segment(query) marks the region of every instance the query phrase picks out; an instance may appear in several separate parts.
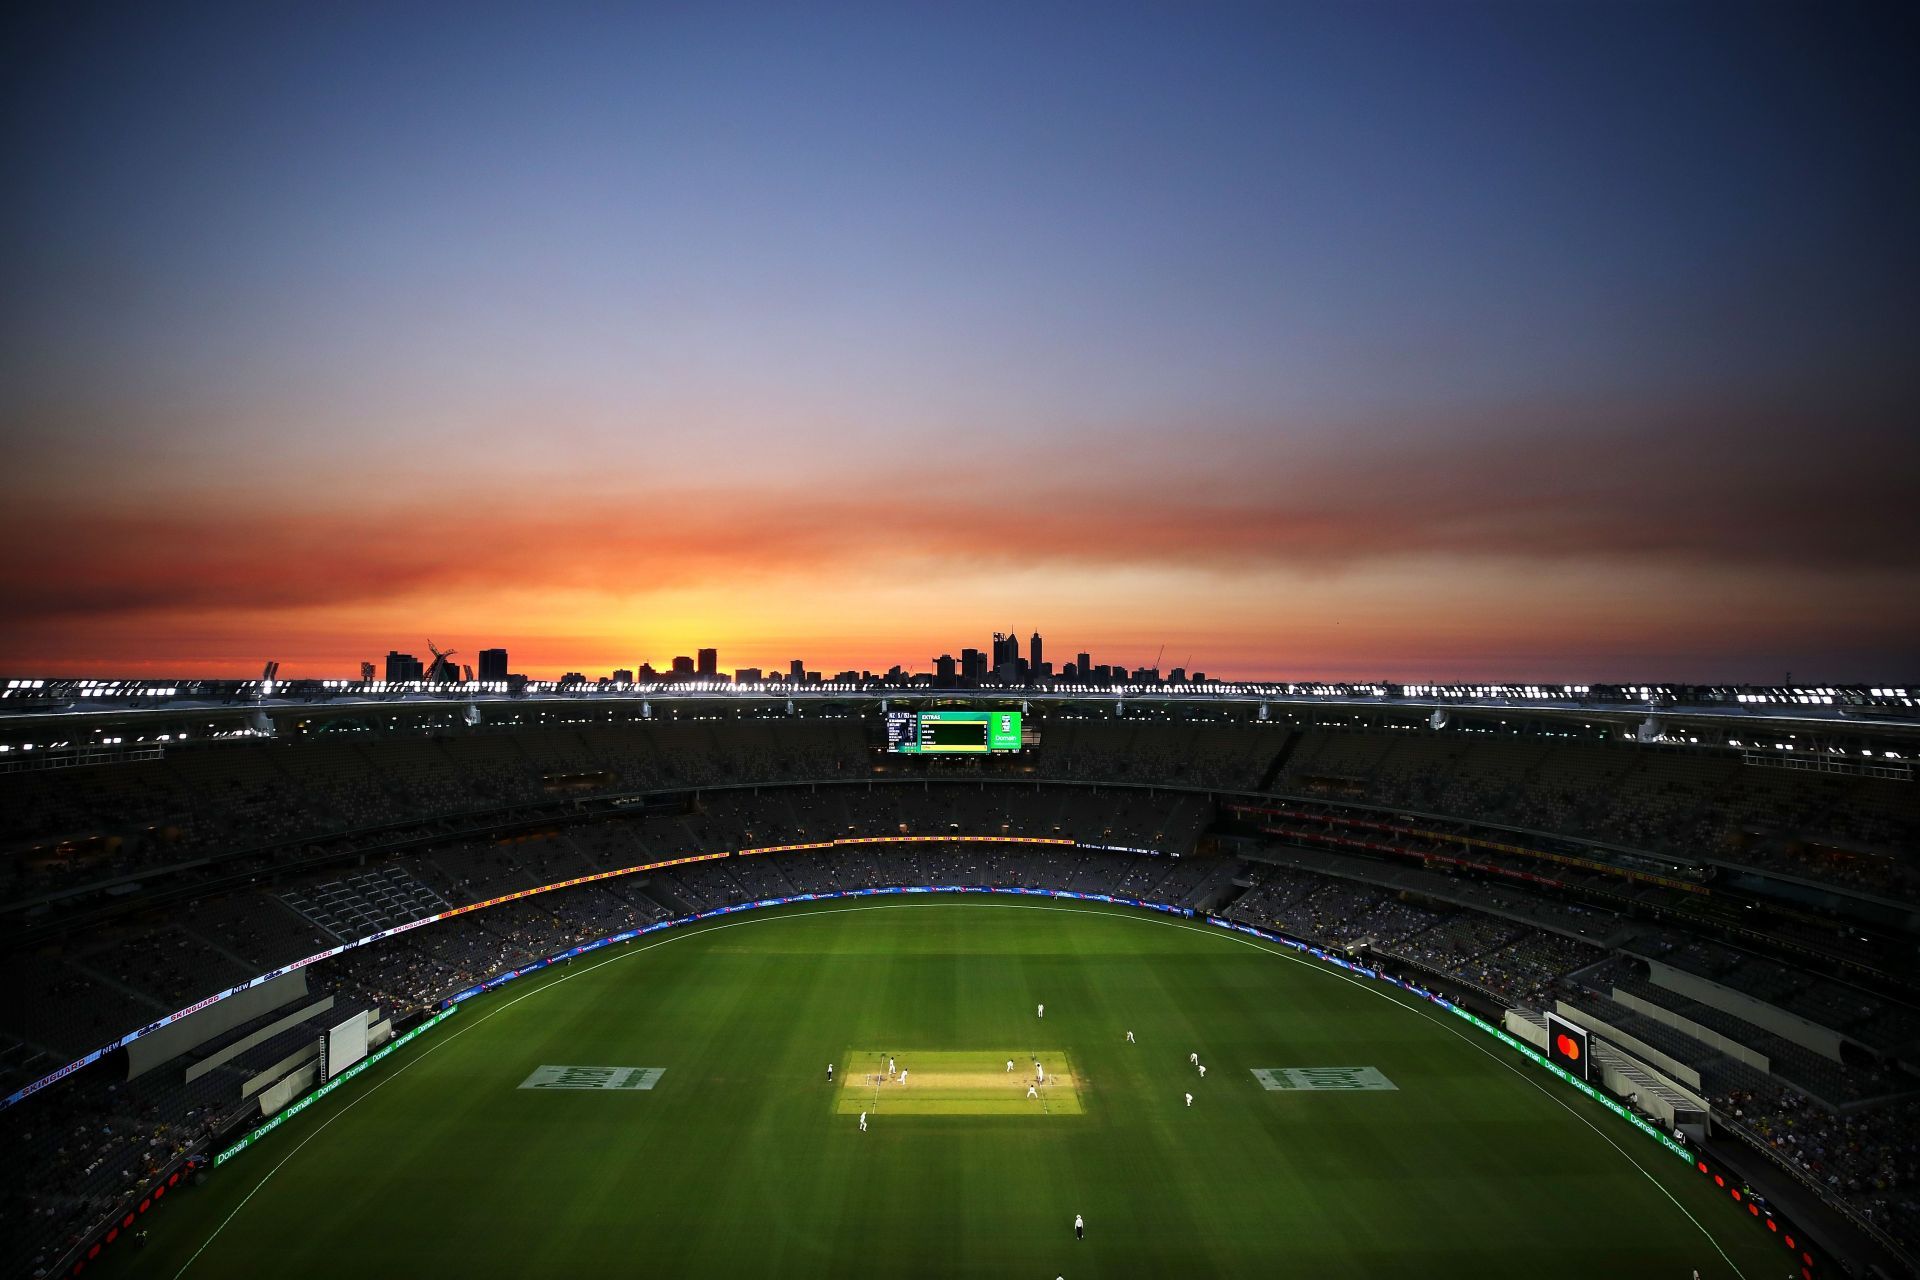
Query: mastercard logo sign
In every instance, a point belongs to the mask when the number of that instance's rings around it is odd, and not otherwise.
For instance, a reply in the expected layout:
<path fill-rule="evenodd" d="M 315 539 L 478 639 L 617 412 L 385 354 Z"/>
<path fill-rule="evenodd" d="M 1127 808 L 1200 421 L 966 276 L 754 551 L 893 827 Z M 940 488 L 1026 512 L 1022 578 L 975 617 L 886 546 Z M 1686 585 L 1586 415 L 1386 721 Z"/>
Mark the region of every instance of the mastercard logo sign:
<path fill-rule="evenodd" d="M 1564 1033 L 1556 1035 L 1555 1046 L 1557 1053 L 1570 1060 L 1577 1061 L 1581 1058 L 1580 1045 L 1574 1038 Z"/>

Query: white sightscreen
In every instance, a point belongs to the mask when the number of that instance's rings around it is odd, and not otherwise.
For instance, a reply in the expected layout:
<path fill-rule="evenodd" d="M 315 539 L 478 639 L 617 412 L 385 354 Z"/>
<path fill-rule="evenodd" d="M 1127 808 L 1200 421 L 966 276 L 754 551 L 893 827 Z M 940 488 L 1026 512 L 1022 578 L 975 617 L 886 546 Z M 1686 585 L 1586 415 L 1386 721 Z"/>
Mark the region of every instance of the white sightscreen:
<path fill-rule="evenodd" d="M 330 1029 L 327 1040 L 326 1075 L 332 1078 L 366 1056 L 369 1011 L 363 1011 Z"/>

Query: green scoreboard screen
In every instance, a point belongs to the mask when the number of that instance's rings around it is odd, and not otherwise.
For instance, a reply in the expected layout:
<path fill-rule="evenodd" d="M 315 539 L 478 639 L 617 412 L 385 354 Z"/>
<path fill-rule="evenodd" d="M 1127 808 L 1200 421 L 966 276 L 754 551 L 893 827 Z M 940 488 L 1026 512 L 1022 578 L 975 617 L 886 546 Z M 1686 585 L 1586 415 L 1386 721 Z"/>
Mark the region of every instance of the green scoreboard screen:
<path fill-rule="evenodd" d="M 915 754 L 980 753 L 1018 751 L 1022 744 L 1021 713 L 1016 711 L 888 711 L 886 718 L 887 748 L 889 752 Z"/>

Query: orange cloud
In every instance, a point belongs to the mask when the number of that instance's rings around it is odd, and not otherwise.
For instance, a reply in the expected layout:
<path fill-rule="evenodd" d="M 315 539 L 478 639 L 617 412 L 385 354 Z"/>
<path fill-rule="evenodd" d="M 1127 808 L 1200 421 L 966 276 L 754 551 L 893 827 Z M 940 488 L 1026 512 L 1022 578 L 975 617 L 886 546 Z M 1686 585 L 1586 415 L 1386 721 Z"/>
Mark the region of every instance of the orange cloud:
<path fill-rule="evenodd" d="M 1235 673 L 1482 675 L 1607 678 L 1597 665 L 1663 660 L 1694 667 L 1636 675 L 1714 678 L 1731 663 L 1775 665 L 1801 654 L 1884 667 L 1920 627 L 1920 575 L 1910 556 L 1920 518 L 1904 493 L 1915 443 L 1838 432 L 1812 452 L 1797 431 L 1713 432 L 1697 424 L 1674 438 L 1589 432 L 1529 442 L 1445 439 L 1387 457 L 1377 447 L 1289 456 L 1284 441 L 1253 441 L 1197 459 L 1130 457 L 1091 464 L 978 460 L 952 470 L 843 465 L 841 480 L 770 483 L 748 468 L 714 466 L 710 476 L 580 475 L 577 483 L 475 486 L 456 496 L 432 487 L 413 497 L 302 475 L 242 498 L 209 488 L 28 497 L 0 514 L 0 588 L 9 608 L 0 657 L 16 670 L 149 661 L 233 673 L 271 655 L 346 672 L 354 660 L 435 628 L 515 641 L 529 671 L 636 664 L 641 644 L 686 648 L 703 639 L 723 639 L 740 661 L 765 665 L 803 648 L 821 665 L 916 665 L 993 627 L 1057 619 L 1088 644 L 1134 645 L 1125 661 L 1145 662 L 1174 629 L 1174 655 Z"/>

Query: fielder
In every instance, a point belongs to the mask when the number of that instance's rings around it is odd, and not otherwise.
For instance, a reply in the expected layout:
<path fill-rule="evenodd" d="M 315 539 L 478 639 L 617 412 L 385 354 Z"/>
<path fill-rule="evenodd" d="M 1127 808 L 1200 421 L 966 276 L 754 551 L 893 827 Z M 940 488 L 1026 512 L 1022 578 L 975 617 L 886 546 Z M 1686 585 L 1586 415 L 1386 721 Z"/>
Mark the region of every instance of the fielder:
<path fill-rule="evenodd" d="M 1198 1066 L 1199 1062 L 1197 1052 L 1190 1053 L 1190 1065 Z"/>
<path fill-rule="evenodd" d="M 1036 1061 L 1035 1065 L 1036 1067 L 1037 1079 L 1039 1083 L 1044 1083 L 1045 1079 L 1045 1074 L 1043 1065 Z"/>
<path fill-rule="evenodd" d="M 1006 1072 L 1011 1073 L 1014 1069 L 1014 1064 L 1013 1060 L 1009 1059 L 1006 1064 Z"/>
<path fill-rule="evenodd" d="M 1206 1072 L 1206 1068 L 1203 1063 L 1198 1065 L 1199 1078 L 1204 1079 Z"/>
<path fill-rule="evenodd" d="M 832 1063 L 829 1063 L 826 1072 L 826 1077 L 828 1082 L 832 1082 L 833 1078 L 834 1067 Z"/>
<path fill-rule="evenodd" d="M 1185 1102 L 1187 1107 L 1191 1107 L 1193 1099 L 1191 1092 L 1187 1092 L 1185 1095 Z"/>
<path fill-rule="evenodd" d="M 1042 1018 L 1044 1017 L 1044 1003 L 1042 1003 L 1037 1006 L 1037 1017 Z"/>
<path fill-rule="evenodd" d="M 891 1076 L 895 1074 L 895 1060 L 891 1055 L 888 1060 L 888 1075 Z"/>
<path fill-rule="evenodd" d="M 1030 1099 L 1037 1099 L 1037 1089 L 1035 1085 L 1030 1082 L 1028 1088 L 1026 1096 Z"/>
<path fill-rule="evenodd" d="M 898 1082 L 904 1086 L 907 1082 L 907 1071 L 903 1069 L 900 1073 Z"/>
<path fill-rule="evenodd" d="M 1136 1043 L 1134 1034 L 1130 1029 L 1126 1033 L 1126 1043 Z"/>
<path fill-rule="evenodd" d="M 866 1132 L 868 1128 L 867 1121 L 867 1112 L 861 1112 L 859 1119 L 859 1131 Z"/>

